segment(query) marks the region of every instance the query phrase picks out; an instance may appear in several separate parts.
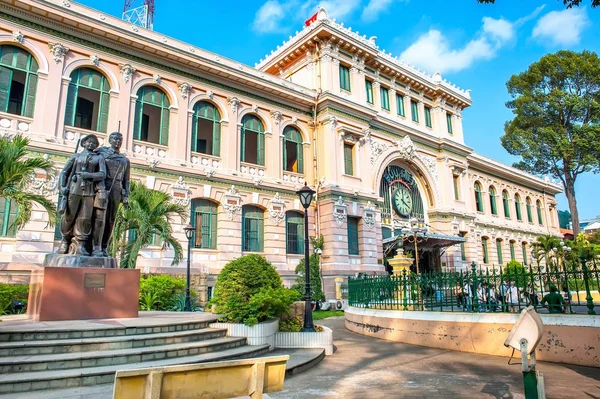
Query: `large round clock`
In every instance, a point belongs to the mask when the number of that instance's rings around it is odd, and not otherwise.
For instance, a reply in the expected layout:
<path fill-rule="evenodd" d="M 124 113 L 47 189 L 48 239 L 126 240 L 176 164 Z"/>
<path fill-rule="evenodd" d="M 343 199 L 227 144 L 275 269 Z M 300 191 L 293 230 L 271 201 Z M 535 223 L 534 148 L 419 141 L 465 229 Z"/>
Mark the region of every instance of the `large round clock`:
<path fill-rule="evenodd" d="M 401 186 L 395 190 L 393 194 L 392 203 L 395 210 L 400 216 L 408 217 L 411 213 L 413 208 L 412 197 L 410 190 L 403 186 Z"/>

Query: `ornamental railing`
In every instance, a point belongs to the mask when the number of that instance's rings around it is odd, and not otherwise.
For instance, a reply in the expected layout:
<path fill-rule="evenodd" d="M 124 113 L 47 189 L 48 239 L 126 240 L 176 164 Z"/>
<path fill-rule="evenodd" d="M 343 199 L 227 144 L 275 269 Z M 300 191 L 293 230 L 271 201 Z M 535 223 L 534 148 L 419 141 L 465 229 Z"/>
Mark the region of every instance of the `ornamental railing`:
<path fill-rule="evenodd" d="M 400 273 L 389 276 L 371 276 L 348 278 L 348 302 L 350 306 L 366 308 L 390 310 L 446 311 L 461 312 L 519 312 L 524 308 L 531 305 L 540 313 L 559 313 L 596 314 L 594 307 L 600 305 L 600 267 L 594 262 L 580 262 L 565 270 L 558 267 L 543 268 L 530 266 L 507 273 L 499 266 L 479 270 L 473 261 L 470 271 L 415 274 L 405 270 Z M 551 295 L 551 287 L 557 290 L 555 294 Z"/>

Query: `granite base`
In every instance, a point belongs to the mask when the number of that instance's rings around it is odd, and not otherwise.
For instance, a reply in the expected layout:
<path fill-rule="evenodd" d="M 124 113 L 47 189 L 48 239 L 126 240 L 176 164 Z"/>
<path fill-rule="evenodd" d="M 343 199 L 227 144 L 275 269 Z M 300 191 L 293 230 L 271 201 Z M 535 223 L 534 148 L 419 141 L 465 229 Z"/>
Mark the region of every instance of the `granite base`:
<path fill-rule="evenodd" d="M 117 263 L 115 258 L 109 257 L 97 257 L 73 255 L 55 254 L 46 254 L 43 265 L 45 267 L 80 267 L 91 268 L 89 267 L 98 268 L 117 268 Z"/>

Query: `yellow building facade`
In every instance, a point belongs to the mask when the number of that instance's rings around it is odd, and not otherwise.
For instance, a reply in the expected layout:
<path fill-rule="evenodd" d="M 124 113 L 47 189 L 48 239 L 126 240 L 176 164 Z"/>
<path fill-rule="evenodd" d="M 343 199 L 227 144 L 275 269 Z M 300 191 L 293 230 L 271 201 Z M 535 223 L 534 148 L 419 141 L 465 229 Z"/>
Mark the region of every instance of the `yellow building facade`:
<path fill-rule="evenodd" d="M 460 270 L 472 262 L 489 267 L 514 259 L 527 262 L 529 247 L 538 235 L 559 234 L 555 195 L 562 190 L 556 183 L 538 178 L 475 153 L 464 141 L 461 112 L 472 103 L 468 92 L 451 85 L 438 74 L 428 76 L 379 49 L 374 39 L 370 40 L 329 19 L 325 10 L 318 11 L 317 19 L 252 67 L 66 0 L 3 0 L 0 12 L 0 92 L 0 135 L 22 134 L 31 140 L 31 150 L 53 158 L 58 170 L 74 150 L 78 137 L 93 132 L 105 141 L 109 133 L 118 130 L 124 134 L 123 152 L 131 159 L 133 180 L 170 194 L 175 202 L 189 207 L 197 231 L 192 250 L 193 272 L 207 274 L 209 287 L 222 267 L 229 261 L 247 253 L 261 253 L 278 269 L 287 285 L 295 281 L 295 269 L 303 253 L 303 209 L 294 193 L 306 183 L 318 192 L 309 213 L 310 236 L 325 236 L 321 264 L 327 298 L 335 297 L 335 278 L 385 272 L 384 259 L 394 238 L 415 219 L 430 229 L 423 245 L 420 265 L 423 270 Z M 39 266 L 45 253 L 55 251 L 59 237 L 46 224 L 47 214 L 37 208 L 29 225 L 17 232 L 4 225 L 0 239 L 0 260 L 5 269 L 20 270 Z M 186 264 L 171 266 L 173 252 L 157 243 L 144 249 L 137 266 L 147 271 L 180 273 Z M 57 200 L 57 176 L 32 176 L 27 188 Z M 183 229 L 189 220 L 176 220 L 172 228 L 184 247 L 188 246 Z M 0 215 L 7 222 L 16 210 L 5 200 Z"/>

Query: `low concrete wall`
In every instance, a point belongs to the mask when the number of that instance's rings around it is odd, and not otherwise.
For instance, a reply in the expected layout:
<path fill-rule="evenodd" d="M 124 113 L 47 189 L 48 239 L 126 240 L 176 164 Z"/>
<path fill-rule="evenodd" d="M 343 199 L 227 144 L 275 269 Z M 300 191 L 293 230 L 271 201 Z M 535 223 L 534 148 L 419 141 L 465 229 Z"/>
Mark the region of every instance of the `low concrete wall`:
<path fill-rule="evenodd" d="M 269 344 L 272 351 L 275 347 L 275 335 L 278 331 L 279 327 L 279 319 L 275 319 L 259 323 L 251 327 L 249 327 L 243 324 L 233 323 L 211 323 L 208 327 L 215 328 L 228 328 L 227 336 L 236 337 L 246 337 L 248 345 L 260 345 Z"/>
<path fill-rule="evenodd" d="M 515 314 L 464 313 L 379 310 L 349 307 L 345 313 L 345 325 L 348 330 L 361 334 L 378 338 L 410 344 L 460 351 L 510 357 L 512 349 L 506 348 L 503 344 L 519 315 Z M 545 328 L 544 335 L 536 351 L 537 360 L 600 367 L 600 316 L 572 315 L 541 315 Z"/>

